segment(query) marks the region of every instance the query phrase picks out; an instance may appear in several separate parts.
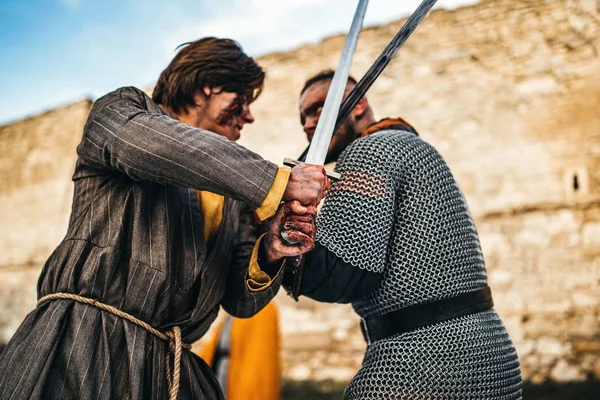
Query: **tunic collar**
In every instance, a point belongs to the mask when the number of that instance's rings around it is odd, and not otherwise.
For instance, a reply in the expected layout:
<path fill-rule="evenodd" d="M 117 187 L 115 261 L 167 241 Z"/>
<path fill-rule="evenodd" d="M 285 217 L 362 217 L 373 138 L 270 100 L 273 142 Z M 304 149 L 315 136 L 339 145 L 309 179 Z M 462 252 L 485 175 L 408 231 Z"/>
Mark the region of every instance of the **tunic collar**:
<path fill-rule="evenodd" d="M 417 131 L 405 120 L 399 117 L 395 118 L 384 118 L 377 122 L 372 124 L 366 129 L 361 133 L 359 137 L 363 137 L 368 136 L 378 131 L 389 129 L 400 129 L 408 131 L 418 135 Z"/>

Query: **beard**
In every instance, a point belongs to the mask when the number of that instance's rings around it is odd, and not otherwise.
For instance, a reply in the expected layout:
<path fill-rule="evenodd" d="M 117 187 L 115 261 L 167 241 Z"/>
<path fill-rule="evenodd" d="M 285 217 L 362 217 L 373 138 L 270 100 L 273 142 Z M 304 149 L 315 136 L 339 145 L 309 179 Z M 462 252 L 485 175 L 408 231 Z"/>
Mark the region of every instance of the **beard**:
<path fill-rule="evenodd" d="M 326 157 L 325 163 L 336 161 L 341 153 L 345 150 L 345 148 L 349 145 L 359 136 L 359 132 L 357 132 L 357 127 L 356 120 L 349 116 L 334 134 L 332 138 L 332 143 Z"/>

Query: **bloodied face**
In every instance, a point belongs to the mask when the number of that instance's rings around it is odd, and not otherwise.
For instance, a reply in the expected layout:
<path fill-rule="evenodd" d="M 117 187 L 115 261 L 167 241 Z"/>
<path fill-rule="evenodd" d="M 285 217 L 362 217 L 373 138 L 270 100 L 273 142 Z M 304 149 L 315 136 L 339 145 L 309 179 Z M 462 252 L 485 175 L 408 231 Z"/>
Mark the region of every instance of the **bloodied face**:
<path fill-rule="evenodd" d="M 254 118 L 251 113 L 248 103 L 244 95 L 236 93 L 223 91 L 219 89 L 212 89 L 205 88 L 205 90 L 197 94 L 194 99 L 196 103 L 196 112 L 192 113 L 191 110 L 188 110 L 189 119 L 183 121 L 193 126 L 214 132 L 226 137 L 230 140 L 235 141 L 239 139 L 244 124 L 254 122 Z"/>

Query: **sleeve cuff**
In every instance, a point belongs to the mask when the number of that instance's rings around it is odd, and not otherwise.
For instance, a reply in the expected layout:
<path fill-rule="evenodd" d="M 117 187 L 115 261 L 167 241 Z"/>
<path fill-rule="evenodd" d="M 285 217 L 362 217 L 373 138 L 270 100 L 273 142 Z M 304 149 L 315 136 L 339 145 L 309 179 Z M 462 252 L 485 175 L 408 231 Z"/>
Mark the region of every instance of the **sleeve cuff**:
<path fill-rule="evenodd" d="M 279 168 L 273 183 L 264 201 L 255 211 L 260 221 L 266 220 L 274 215 L 281 201 L 286 188 L 291 171 L 291 167 L 283 166 Z"/>
<path fill-rule="evenodd" d="M 260 292 L 268 289 L 281 273 L 285 264 L 285 258 L 282 262 L 276 275 L 272 278 L 260 268 L 258 257 L 260 245 L 263 238 L 266 234 L 262 234 L 257 240 L 252 253 L 248 270 L 248 278 L 246 281 L 246 286 L 250 292 Z"/>

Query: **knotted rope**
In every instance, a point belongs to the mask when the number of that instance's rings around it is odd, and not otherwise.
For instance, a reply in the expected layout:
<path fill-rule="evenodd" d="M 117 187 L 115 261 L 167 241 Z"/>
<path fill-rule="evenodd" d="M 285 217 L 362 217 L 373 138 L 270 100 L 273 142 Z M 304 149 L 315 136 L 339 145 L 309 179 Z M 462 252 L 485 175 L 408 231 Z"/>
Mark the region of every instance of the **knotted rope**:
<path fill-rule="evenodd" d="M 171 375 L 170 358 L 168 352 L 166 358 L 167 378 L 169 390 L 169 400 L 176 400 L 178 395 L 180 376 L 180 365 L 182 349 L 190 349 L 191 346 L 182 342 L 180 328 L 176 326 L 166 333 L 157 330 L 145 322 L 135 317 L 112 306 L 99 302 L 99 301 L 74 294 L 66 293 L 55 293 L 42 297 L 37 303 L 37 307 L 48 301 L 61 299 L 72 300 L 95 307 L 113 314 L 114 315 L 131 322 L 143 328 L 157 337 L 164 341 L 169 342 L 169 351 L 174 354 L 173 365 L 173 372 Z"/>

